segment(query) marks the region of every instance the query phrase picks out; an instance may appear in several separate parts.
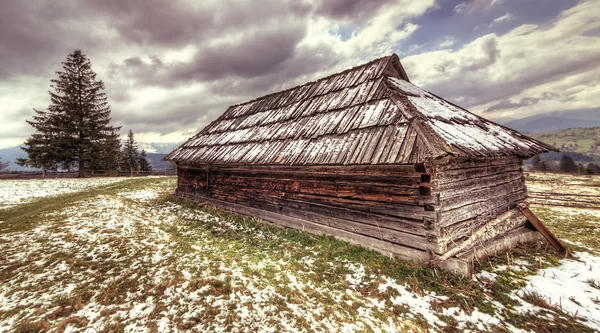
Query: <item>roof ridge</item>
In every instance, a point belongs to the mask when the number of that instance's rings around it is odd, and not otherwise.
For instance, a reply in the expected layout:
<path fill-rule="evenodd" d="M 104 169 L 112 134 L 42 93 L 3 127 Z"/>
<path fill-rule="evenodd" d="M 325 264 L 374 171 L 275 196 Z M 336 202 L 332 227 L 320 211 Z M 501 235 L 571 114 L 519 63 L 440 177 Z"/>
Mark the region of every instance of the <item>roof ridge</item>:
<path fill-rule="evenodd" d="M 227 109 L 247 104 L 254 102 L 279 94 L 294 90 L 307 85 L 312 84 L 326 80 L 338 75 L 346 73 L 357 70 L 360 68 L 369 66 L 377 62 L 383 61 L 387 59 L 393 58 L 394 56 L 398 57 L 396 53 L 391 53 L 393 54 L 373 59 L 360 65 L 355 66 L 351 68 L 348 68 L 342 71 L 330 74 L 330 75 L 311 81 L 306 82 L 289 88 L 271 93 L 243 102 L 236 104 L 230 105 Z M 385 74 L 383 72 L 378 76 L 382 76 Z"/>

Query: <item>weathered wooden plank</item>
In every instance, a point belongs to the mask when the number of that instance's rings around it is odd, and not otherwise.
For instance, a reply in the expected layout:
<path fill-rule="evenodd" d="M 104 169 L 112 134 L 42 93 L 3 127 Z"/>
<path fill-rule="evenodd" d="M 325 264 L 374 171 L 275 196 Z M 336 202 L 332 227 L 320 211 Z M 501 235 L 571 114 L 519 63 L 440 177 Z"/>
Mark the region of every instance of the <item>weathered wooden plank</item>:
<path fill-rule="evenodd" d="M 451 183 L 441 184 L 435 183 L 435 192 L 440 194 L 441 199 L 445 199 L 454 197 L 470 191 L 488 188 L 496 185 L 513 181 L 518 181 L 523 178 L 523 174 L 519 171 L 510 171 L 504 173 L 484 176 L 455 182 Z"/>
<path fill-rule="evenodd" d="M 429 257 L 427 252 L 403 246 L 395 245 L 379 239 L 362 235 L 297 218 L 245 206 L 208 198 L 207 201 L 212 205 L 233 211 L 237 213 L 251 216 L 269 221 L 276 224 L 300 230 L 319 235 L 331 235 L 337 238 L 347 241 L 352 244 L 376 250 L 386 255 L 398 256 L 404 259 L 425 262 Z"/>
<path fill-rule="evenodd" d="M 467 220 L 486 213 L 490 211 L 504 207 L 508 210 L 518 202 L 525 199 L 526 195 L 525 191 L 518 191 L 510 194 L 502 194 L 496 197 L 493 197 L 485 201 L 478 201 L 453 210 L 447 211 L 440 213 L 440 217 L 438 222 L 440 226 L 446 226 L 460 221 Z"/>
<path fill-rule="evenodd" d="M 462 253 L 458 254 L 458 258 L 468 261 L 478 260 L 482 260 L 497 253 L 513 248 L 520 244 L 534 242 L 543 239 L 543 237 L 538 231 L 530 229 L 524 226 L 522 226 L 505 234 L 477 246 Z"/>
<path fill-rule="evenodd" d="M 533 212 L 532 213 L 526 205 L 519 205 L 520 211 L 526 216 L 528 220 L 546 239 L 559 253 L 565 257 L 568 255 L 568 251 L 562 244 L 554 235 Z"/>
<path fill-rule="evenodd" d="M 386 157 L 385 163 L 390 163 L 388 164 L 394 163 L 399 152 L 401 148 L 402 144 L 405 139 L 404 133 L 408 130 L 408 128 L 402 125 L 397 125 L 396 128 L 396 132 L 394 138 L 394 142 L 389 151 Z"/>
<path fill-rule="evenodd" d="M 521 165 L 522 163 L 520 159 L 516 157 L 512 156 L 507 156 L 500 158 L 478 158 L 463 160 L 454 160 L 453 162 L 443 165 L 438 165 L 438 171 L 462 170 L 470 168 L 477 168 L 495 166 L 502 166 L 510 164 L 516 164 Z"/>
<path fill-rule="evenodd" d="M 371 237 L 395 244 L 422 250 L 430 250 L 440 254 L 439 246 L 434 237 L 426 237 L 412 234 L 401 231 L 386 228 L 380 225 L 366 224 L 350 220 L 344 220 L 321 215 L 310 211 L 303 210 L 299 210 L 285 206 L 275 206 L 269 205 L 270 211 L 276 212 L 284 215 L 302 219 L 323 225 Z M 262 208 L 266 208 L 264 205 Z"/>
<path fill-rule="evenodd" d="M 292 208 L 302 212 L 312 212 L 324 216 L 344 220 L 349 220 L 385 228 L 404 232 L 416 235 L 425 236 L 431 233 L 429 229 L 424 225 L 422 220 L 418 220 L 405 218 L 401 218 L 355 210 L 342 207 L 338 207 L 300 200 L 285 198 L 280 198 L 270 203 L 277 205 L 278 209 Z"/>
<path fill-rule="evenodd" d="M 467 188 L 465 193 L 448 198 L 441 199 L 440 204 L 442 213 L 443 212 L 456 209 L 472 203 L 481 202 L 486 202 L 501 195 L 507 195 L 519 191 L 524 191 L 526 190 L 524 182 L 520 179 L 514 180 L 507 183 L 502 183 L 484 188 L 476 189 L 471 190 Z"/>
<path fill-rule="evenodd" d="M 288 192 L 276 193 L 271 190 L 265 190 L 261 191 L 256 189 L 245 191 L 232 192 L 232 188 L 226 189 L 222 186 L 212 186 L 210 189 L 210 196 L 217 198 L 226 198 L 233 201 L 254 201 L 261 200 L 265 202 L 276 200 L 279 198 L 286 198 L 318 203 L 331 206 L 340 207 L 398 217 L 414 219 L 418 220 L 424 217 L 436 218 L 436 211 L 426 211 L 423 206 L 416 203 L 409 203 L 397 204 L 385 202 L 368 201 L 357 199 L 338 197 L 333 197 L 321 195 L 293 192 Z"/>
<path fill-rule="evenodd" d="M 473 231 L 473 233 L 465 240 L 459 243 L 453 248 L 445 252 L 445 247 L 441 246 L 445 253 L 434 260 L 438 263 L 448 259 L 460 253 L 472 248 L 478 244 L 480 244 L 504 234 L 513 229 L 524 224 L 522 219 L 518 218 L 523 214 L 517 209 L 512 209 Z"/>
<path fill-rule="evenodd" d="M 462 170 L 458 170 L 445 172 L 437 172 L 436 180 L 439 185 L 451 183 L 472 179 L 486 177 L 493 175 L 504 174 L 502 173 L 513 171 L 519 171 L 521 166 L 513 165 L 507 165 L 503 167 L 498 166 L 475 168 L 471 168 Z"/>
<path fill-rule="evenodd" d="M 407 187 L 391 187 L 373 186 L 358 184 L 348 184 L 330 183 L 306 181 L 289 181 L 242 178 L 225 178 L 209 177 L 212 183 L 220 186 L 223 190 L 254 191 L 276 191 L 279 193 L 293 193 L 312 194 L 322 196 L 362 200 L 370 201 L 416 205 L 421 205 L 424 203 L 433 203 L 433 198 L 430 196 L 423 196 L 419 194 L 419 189 Z"/>
<path fill-rule="evenodd" d="M 461 244 L 467 239 L 471 238 L 477 231 L 483 228 L 489 228 L 484 239 L 479 241 L 484 241 L 505 233 L 524 225 L 527 223 L 527 218 L 516 209 L 511 210 L 503 213 L 494 218 L 486 218 L 479 221 L 477 219 L 456 224 L 451 227 L 441 227 L 438 236 L 439 247 L 442 252 L 455 248 Z M 493 225 L 497 223 L 499 225 Z"/>
<path fill-rule="evenodd" d="M 394 130 L 394 126 L 390 125 L 391 126 L 386 126 L 384 131 L 382 132 L 377 145 L 374 150 L 375 151 L 371 159 L 371 163 L 374 164 L 378 163 L 383 153 L 386 152 L 386 148 L 390 145 L 389 140 Z"/>
<path fill-rule="evenodd" d="M 424 263 L 431 257 L 427 252 L 412 248 L 391 243 L 372 237 L 366 236 L 324 225 L 308 221 L 303 219 L 236 204 L 208 198 L 198 195 L 177 192 L 177 194 L 197 200 L 206 201 L 215 206 L 232 211 L 236 213 L 247 215 L 274 223 L 274 224 L 307 232 L 318 235 L 331 235 L 339 239 L 347 241 L 351 244 L 375 250 L 387 256 L 395 256 L 401 259 Z M 472 274 L 472 266 L 471 262 L 456 258 L 452 258 L 440 264 L 440 268 L 468 277 Z"/>

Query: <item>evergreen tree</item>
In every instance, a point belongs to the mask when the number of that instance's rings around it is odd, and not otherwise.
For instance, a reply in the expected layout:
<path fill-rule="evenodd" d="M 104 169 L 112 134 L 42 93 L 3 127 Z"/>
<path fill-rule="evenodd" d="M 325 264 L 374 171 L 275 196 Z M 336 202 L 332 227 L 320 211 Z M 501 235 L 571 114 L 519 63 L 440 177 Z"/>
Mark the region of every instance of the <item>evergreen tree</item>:
<path fill-rule="evenodd" d="M 138 170 L 140 165 L 139 164 L 139 156 L 137 144 L 134 139 L 134 134 L 130 128 L 128 135 L 127 140 L 126 140 L 121 153 L 122 157 L 121 162 L 121 169 L 125 171 L 129 171 L 132 173 Z"/>
<path fill-rule="evenodd" d="M 118 170 L 121 159 L 120 149 L 121 145 L 121 141 L 118 136 L 115 137 L 106 141 L 104 144 L 96 146 L 92 153 L 97 157 L 93 160 L 92 160 L 89 166 L 89 169 L 97 171 L 109 171 Z"/>
<path fill-rule="evenodd" d="M 17 164 L 38 168 L 55 170 L 59 168 L 69 170 L 77 168 L 79 172 L 79 177 L 83 177 L 88 166 L 94 166 L 107 165 L 118 153 L 118 146 L 114 145 L 118 138 L 117 131 L 121 128 L 109 126 L 111 110 L 104 91 L 104 83 L 96 79 L 96 74 L 92 69 L 90 60 L 79 50 L 74 50 L 63 63 L 63 71 L 56 72 L 58 79 L 51 80 L 54 92 L 49 91 L 51 102 L 46 111 L 33 109 L 36 113 L 32 121 L 27 121 L 36 131 L 25 143 L 23 150 L 27 152 L 29 158 L 19 160 Z"/>
<path fill-rule="evenodd" d="M 571 157 L 565 154 L 564 153 L 560 160 L 559 165 L 558 167 L 560 172 L 569 173 L 575 173 L 579 171 L 578 167 L 574 161 Z"/>
<path fill-rule="evenodd" d="M 152 167 L 149 161 L 147 160 L 147 156 L 145 150 L 142 150 L 139 157 L 139 161 L 138 162 L 140 167 L 140 171 L 152 171 Z"/>
<path fill-rule="evenodd" d="M 545 173 L 551 170 L 551 167 L 549 163 L 545 160 L 541 160 L 538 166 L 538 168 L 537 170 Z"/>
<path fill-rule="evenodd" d="M 533 170 L 539 170 L 541 159 L 539 155 L 537 155 L 532 158 L 532 164 Z"/>
<path fill-rule="evenodd" d="M 600 165 L 593 163 L 589 163 L 587 166 L 587 167 L 591 172 L 591 174 L 596 174 L 600 175 Z"/>

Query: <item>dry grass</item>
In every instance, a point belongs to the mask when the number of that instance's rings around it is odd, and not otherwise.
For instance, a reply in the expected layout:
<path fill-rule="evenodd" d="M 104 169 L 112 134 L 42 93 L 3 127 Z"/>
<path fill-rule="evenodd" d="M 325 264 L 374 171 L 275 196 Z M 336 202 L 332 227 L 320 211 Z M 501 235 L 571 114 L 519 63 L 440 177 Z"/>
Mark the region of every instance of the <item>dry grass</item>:
<path fill-rule="evenodd" d="M 93 190 L 84 194 L 70 194 L 57 198 L 40 199 L 37 203 L 17 206 L 7 211 L 5 222 L 0 225 L 0 278 L 0 295 L 21 302 L 16 307 L 0 309 L 0 324 L 12 323 L 9 331 L 61 331 L 74 328 L 89 328 L 101 332 L 122 331 L 141 326 L 152 332 L 173 330 L 230 331 L 238 328 L 242 331 L 376 331 L 380 329 L 403 332 L 434 331 L 459 332 L 467 329 L 500 332 L 510 330 L 510 326 L 538 331 L 590 331 L 570 315 L 537 305 L 555 316 L 555 322 L 536 320 L 512 310 L 524 302 L 542 304 L 543 295 L 530 295 L 515 299 L 514 292 L 523 287 L 528 276 L 536 273 L 539 258 L 545 268 L 559 263 L 545 243 L 529 245 L 481 262 L 479 269 L 496 272 L 497 278 L 486 283 L 466 279 L 416 264 L 384 257 L 375 252 L 356 247 L 329 237 L 317 237 L 299 231 L 279 228 L 258 221 L 169 195 L 174 185 L 174 178 L 130 181 Z M 512 268 L 497 272 L 497 268 L 507 264 L 508 259 Z M 496 300 L 503 304 L 503 308 L 496 307 Z"/>

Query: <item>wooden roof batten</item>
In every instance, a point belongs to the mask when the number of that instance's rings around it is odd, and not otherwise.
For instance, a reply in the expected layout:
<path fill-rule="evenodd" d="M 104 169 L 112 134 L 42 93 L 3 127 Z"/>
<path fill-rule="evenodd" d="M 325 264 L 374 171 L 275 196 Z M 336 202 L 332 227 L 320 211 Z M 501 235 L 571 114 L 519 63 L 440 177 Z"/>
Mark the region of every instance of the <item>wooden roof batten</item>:
<path fill-rule="evenodd" d="M 229 107 L 222 115 L 168 155 L 165 159 L 188 164 L 259 164 L 316 165 L 403 164 L 428 162 L 446 156 L 466 158 L 513 156 L 528 157 L 556 149 L 546 144 L 478 116 L 414 85 L 410 81 L 396 53 L 317 80 Z"/>

